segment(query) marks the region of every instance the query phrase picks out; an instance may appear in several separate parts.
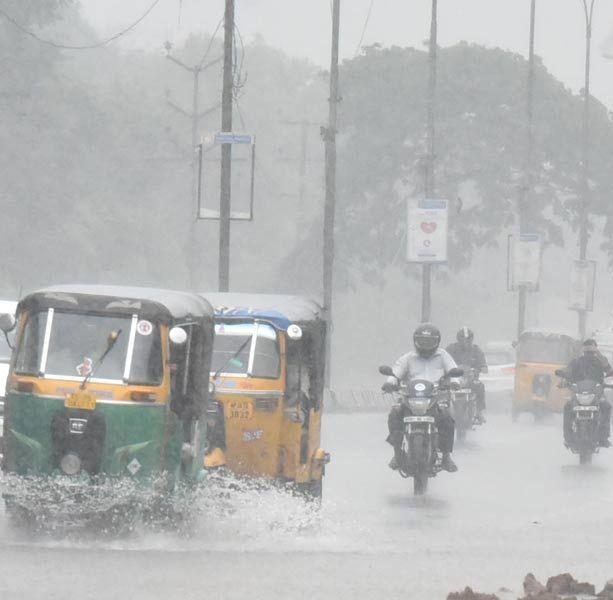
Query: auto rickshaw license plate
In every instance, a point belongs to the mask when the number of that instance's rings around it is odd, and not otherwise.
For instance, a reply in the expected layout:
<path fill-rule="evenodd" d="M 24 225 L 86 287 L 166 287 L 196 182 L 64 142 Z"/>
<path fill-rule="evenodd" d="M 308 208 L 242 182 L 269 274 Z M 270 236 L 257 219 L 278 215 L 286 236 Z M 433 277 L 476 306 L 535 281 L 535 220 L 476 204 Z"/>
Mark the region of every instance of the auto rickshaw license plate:
<path fill-rule="evenodd" d="M 77 391 L 77 392 L 67 395 L 65 401 L 65 407 L 68 408 L 90 410 L 94 410 L 96 407 L 96 398 L 92 395 L 81 391 Z"/>
<path fill-rule="evenodd" d="M 253 414 L 253 405 L 251 401 L 245 400 L 236 400 L 229 403 L 229 412 L 228 417 L 235 419 L 250 419 Z"/>

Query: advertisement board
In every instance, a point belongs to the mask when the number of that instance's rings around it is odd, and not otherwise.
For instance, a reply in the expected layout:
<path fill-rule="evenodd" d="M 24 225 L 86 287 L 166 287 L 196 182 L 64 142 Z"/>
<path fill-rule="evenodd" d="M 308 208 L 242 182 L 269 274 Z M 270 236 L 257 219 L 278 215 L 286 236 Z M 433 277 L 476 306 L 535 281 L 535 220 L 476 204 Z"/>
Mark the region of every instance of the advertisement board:
<path fill-rule="evenodd" d="M 570 310 L 585 311 L 592 311 L 594 302 L 595 279 L 596 265 L 595 261 L 581 260 L 574 260 L 571 267 L 570 277 L 569 306 Z"/>
<path fill-rule="evenodd" d="M 517 236 L 511 234 L 508 238 L 508 281 L 507 283 L 509 291 L 516 291 L 522 286 L 531 291 L 538 291 L 539 285 L 541 266 L 541 242 L 539 234 L 522 234 Z"/>
<path fill-rule="evenodd" d="M 416 202 L 413 200 L 408 202 L 408 215 L 407 258 L 408 262 L 425 263 L 442 263 L 447 261 L 448 211 L 448 204 L 446 200 L 434 199 L 427 199 Z"/>

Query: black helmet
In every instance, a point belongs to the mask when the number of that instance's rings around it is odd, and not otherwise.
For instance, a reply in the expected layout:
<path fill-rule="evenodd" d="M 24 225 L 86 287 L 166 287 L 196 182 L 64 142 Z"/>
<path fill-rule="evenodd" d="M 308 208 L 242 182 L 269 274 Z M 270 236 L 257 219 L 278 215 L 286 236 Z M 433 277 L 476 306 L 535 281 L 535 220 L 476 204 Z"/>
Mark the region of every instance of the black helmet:
<path fill-rule="evenodd" d="M 416 328 L 413 335 L 413 339 L 416 351 L 421 356 L 425 358 L 432 356 L 438 348 L 441 340 L 441 335 L 439 329 L 435 326 L 429 323 L 423 323 Z"/>
<path fill-rule="evenodd" d="M 458 331 L 457 336 L 457 342 L 465 342 L 472 343 L 474 338 L 474 334 L 472 330 L 465 326 Z"/>

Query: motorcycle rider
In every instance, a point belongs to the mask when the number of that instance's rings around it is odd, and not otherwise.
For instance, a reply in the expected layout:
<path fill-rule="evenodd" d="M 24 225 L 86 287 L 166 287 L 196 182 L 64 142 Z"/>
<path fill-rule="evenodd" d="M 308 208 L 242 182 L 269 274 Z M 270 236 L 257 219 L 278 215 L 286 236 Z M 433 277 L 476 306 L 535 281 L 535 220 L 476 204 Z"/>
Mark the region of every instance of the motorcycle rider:
<path fill-rule="evenodd" d="M 407 381 L 411 379 L 423 379 L 437 384 L 441 377 L 457 366 L 454 360 L 444 349 L 440 349 L 441 334 L 437 327 L 427 322 L 417 327 L 413 335 L 414 350 L 399 357 L 392 368 L 395 377 L 389 376 L 382 389 L 389 392 L 397 388 L 398 381 Z M 443 469 L 452 472 L 457 471 L 457 467 L 451 457 L 455 432 L 455 423 L 449 412 L 439 408 L 436 418 L 436 424 L 439 434 L 439 448 L 443 455 L 441 465 Z M 402 452 L 402 443 L 404 435 L 404 417 L 405 407 L 401 405 L 394 405 L 391 410 L 388 419 L 389 434 L 386 441 L 394 447 L 394 455 L 389 465 L 391 469 L 398 469 Z"/>
<path fill-rule="evenodd" d="M 566 368 L 566 379 L 573 383 L 587 380 L 596 382 L 602 385 L 605 378 L 613 374 L 613 370 L 607 359 L 598 349 L 595 339 L 586 339 L 583 343 L 583 354 L 571 361 Z M 607 448 L 611 446 L 609 439 L 610 433 L 611 406 L 604 396 L 600 402 L 599 441 L 599 446 Z M 566 445 L 570 445 L 573 436 L 572 427 L 573 414 L 572 401 L 568 401 L 564 408 L 564 437 Z"/>
<path fill-rule="evenodd" d="M 478 345 L 474 343 L 474 332 L 464 325 L 457 333 L 456 337 L 457 341 L 449 345 L 446 349 L 458 365 L 466 365 L 473 369 L 479 373 L 488 373 L 488 368 L 485 356 L 483 352 Z M 485 400 L 485 388 L 483 383 L 476 379 L 471 386 L 476 396 L 477 412 L 476 419 L 478 423 L 485 423 L 484 411 L 486 407 Z"/>

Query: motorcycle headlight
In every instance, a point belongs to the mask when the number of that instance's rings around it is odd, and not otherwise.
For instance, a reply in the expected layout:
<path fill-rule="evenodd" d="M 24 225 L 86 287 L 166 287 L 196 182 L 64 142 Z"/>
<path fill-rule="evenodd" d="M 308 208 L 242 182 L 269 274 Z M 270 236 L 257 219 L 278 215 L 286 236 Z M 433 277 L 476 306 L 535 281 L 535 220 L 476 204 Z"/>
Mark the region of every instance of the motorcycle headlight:
<path fill-rule="evenodd" d="M 425 415 L 429 407 L 430 403 L 430 398 L 409 398 L 408 401 L 409 408 L 415 416 L 420 416 Z"/>
<path fill-rule="evenodd" d="M 576 395 L 577 401 L 580 405 L 585 406 L 591 405 L 594 401 L 595 397 L 595 393 L 577 393 Z"/>

